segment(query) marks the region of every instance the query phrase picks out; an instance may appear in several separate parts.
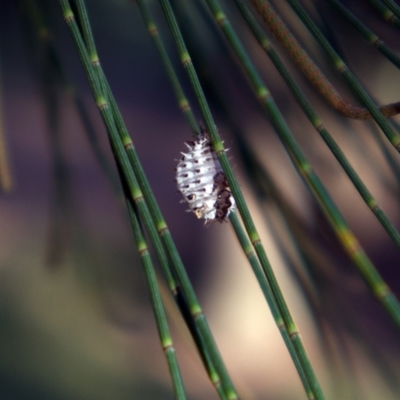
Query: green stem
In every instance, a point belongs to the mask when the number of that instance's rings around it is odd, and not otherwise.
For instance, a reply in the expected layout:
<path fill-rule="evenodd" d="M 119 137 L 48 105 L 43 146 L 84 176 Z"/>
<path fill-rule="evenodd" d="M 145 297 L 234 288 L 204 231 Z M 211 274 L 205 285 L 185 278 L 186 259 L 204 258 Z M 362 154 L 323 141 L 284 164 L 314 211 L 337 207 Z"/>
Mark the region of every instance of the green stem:
<path fill-rule="evenodd" d="M 177 46 L 183 66 L 188 74 L 206 125 L 211 137 L 213 147 L 220 161 L 230 187 L 234 196 L 239 210 L 250 238 L 262 265 L 281 313 L 282 313 L 286 328 L 300 362 L 301 367 L 304 372 L 300 372 L 301 377 L 305 376 L 307 380 L 303 384 L 307 391 L 311 386 L 311 393 L 307 392 L 310 398 L 322 399 L 323 396 L 307 356 L 295 323 L 291 317 L 267 258 L 256 229 L 251 217 L 245 201 L 231 168 L 221 140 L 216 129 L 215 125 L 196 72 L 193 65 L 171 7 L 168 0 L 160 0 L 162 6 Z M 259 97 L 263 97 L 266 93 L 263 89 L 259 94 Z M 218 22 L 225 22 L 223 14 L 221 21 L 218 14 Z"/>
<path fill-rule="evenodd" d="M 180 371 L 168 325 L 166 316 L 158 286 L 156 276 L 147 245 L 145 240 L 137 217 L 131 202 L 128 197 L 127 202 L 130 218 L 138 252 L 140 256 L 144 271 L 154 313 L 161 344 L 166 357 L 173 384 L 176 399 L 181 400 L 185 400 L 186 396 Z"/>
<path fill-rule="evenodd" d="M 375 47 L 389 60 L 398 68 L 400 68 L 400 58 L 386 47 L 384 43 L 375 33 L 370 30 L 357 18 L 344 6 L 337 0 L 326 0 L 330 3 L 360 32 L 364 37 L 368 43 Z"/>
<path fill-rule="evenodd" d="M 330 44 L 319 29 L 306 12 L 297 0 L 286 0 L 291 6 L 313 36 L 331 60 L 338 72 L 342 74 L 349 87 L 365 106 L 391 143 L 400 153 L 400 136 L 394 132 L 386 120 L 381 112 L 351 71 L 349 70 L 347 66 Z"/>
<path fill-rule="evenodd" d="M 279 40 L 302 73 L 327 101 L 332 107 L 346 117 L 356 119 L 367 119 L 372 118 L 374 114 L 368 109 L 356 106 L 343 99 L 304 50 L 296 39 L 286 26 L 269 2 L 265 0 L 252 0 L 253 4 L 274 36 Z M 400 112 L 400 102 L 382 106 L 381 105 L 380 110 L 386 117 L 396 115 Z M 343 62 L 335 65 L 339 72 L 343 72 L 341 69 Z"/>
<path fill-rule="evenodd" d="M 378 11 L 383 19 L 388 22 L 392 24 L 398 28 L 400 28 L 400 19 L 396 17 L 396 15 L 386 7 L 378 0 L 367 0 L 371 5 L 373 7 Z"/>
<path fill-rule="evenodd" d="M 165 69 L 178 102 L 179 106 L 194 134 L 199 131 L 198 123 L 195 119 L 188 100 L 180 84 L 177 76 L 160 37 L 158 29 L 154 20 L 151 16 L 147 4 L 147 0 L 137 0 L 137 3 L 150 36 L 152 38 Z"/>
<path fill-rule="evenodd" d="M 286 327 L 283 317 L 277 304 L 274 298 L 274 294 L 261 266 L 256 253 L 246 234 L 243 230 L 238 217 L 236 213 L 232 213 L 229 218 L 240 244 L 244 251 L 255 276 L 260 286 L 262 292 L 267 302 L 275 322 L 280 332 L 302 382 L 308 398 L 313 399 L 315 398 L 314 393 L 302 364 L 298 356 L 298 351 Z"/>
<path fill-rule="evenodd" d="M 193 336 L 199 335 L 204 349 L 202 356 L 204 360 L 211 360 L 218 373 L 212 376 L 212 383 L 220 393 L 219 385 L 223 385 L 227 399 L 236 399 L 237 395 L 231 388 L 230 380 L 203 313 L 166 224 L 162 216 L 143 171 L 130 138 L 101 68 L 94 44 L 90 47 L 93 55 L 89 58 L 86 47 L 76 23 L 74 16 L 67 0 L 60 0 L 65 18 L 77 48 L 96 102 L 98 106 L 109 136 L 114 154 L 127 185 L 130 198 L 137 207 L 154 246 L 167 279 L 168 284 L 180 307 L 188 307 L 187 311 L 181 308 L 181 312 L 185 316 L 190 315 L 194 323 L 186 320 L 190 328 L 195 325 L 197 332 Z M 81 20 L 87 18 L 85 8 L 79 8 Z M 173 271 L 171 270 L 162 243 L 166 246 Z M 89 29 L 89 23 L 80 24 Z M 179 287 L 174 278 L 179 281 Z M 90 40 L 87 34 L 86 41 Z"/>
<path fill-rule="evenodd" d="M 265 86 L 253 65 L 249 60 L 248 56 L 224 14 L 216 6 L 216 2 L 210 0 L 209 3 L 215 19 L 220 26 L 236 55 L 252 86 L 255 95 L 260 101 L 269 115 L 273 125 L 299 172 L 316 198 L 332 226 L 340 242 L 352 260 L 378 300 L 388 312 L 397 326 L 400 327 L 400 304 L 388 286 L 383 280 L 353 234 L 349 229 L 347 224 L 326 190 L 301 151 L 273 100 L 268 90 Z M 263 269 L 267 262 L 264 250 L 260 249 L 258 253 Z M 274 284 L 270 286 L 274 291 Z M 281 308 L 281 303 L 277 300 L 278 304 Z M 245 224 L 247 220 L 243 217 Z M 256 241 L 256 252 L 258 248 Z M 260 93 L 265 93 L 261 97 Z M 266 274 L 269 269 L 265 269 Z"/>
<path fill-rule="evenodd" d="M 238 7 L 247 21 L 254 35 L 273 63 L 298 101 L 305 114 L 314 127 L 321 136 L 354 185 L 367 206 L 375 215 L 396 245 L 400 248 L 400 235 L 397 230 L 363 182 L 351 165 L 340 148 L 336 143 L 318 115 L 314 110 L 312 106 L 297 84 L 273 47 L 271 43 L 251 14 L 243 0 L 235 0 Z"/>
<path fill-rule="evenodd" d="M 383 3 L 399 18 L 400 18 L 400 7 L 392 0 L 382 0 L 382 4 Z"/>

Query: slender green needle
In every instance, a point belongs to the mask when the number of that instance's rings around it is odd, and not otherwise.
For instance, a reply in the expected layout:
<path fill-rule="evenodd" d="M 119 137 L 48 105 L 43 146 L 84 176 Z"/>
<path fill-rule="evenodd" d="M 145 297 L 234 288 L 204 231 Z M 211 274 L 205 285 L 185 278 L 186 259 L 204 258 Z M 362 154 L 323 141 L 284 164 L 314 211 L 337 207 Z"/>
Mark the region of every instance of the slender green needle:
<path fill-rule="evenodd" d="M 351 23 L 364 37 L 367 41 L 369 43 L 375 47 L 389 60 L 397 67 L 400 68 L 400 58 L 386 47 L 376 34 L 369 29 L 357 18 L 344 6 L 337 0 L 326 0 L 330 3 L 348 19 Z"/>
<path fill-rule="evenodd" d="M 367 0 L 380 14 L 383 19 L 394 25 L 398 28 L 400 28 L 400 19 L 396 17 L 396 15 L 381 3 L 380 0 Z"/>
<path fill-rule="evenodd" d="M 336 143 L 318 115 L 314 110 L 312 106 L 297 84 L 273 47 L 271 43 L 250 12 L 243 0 L 234 0 L 245 18 L 258 41 L 278 70 L 297 100 L 309 120 L 319 133 L 342 167 L 356 188 L 366 204 L 375 215 L 397 246 L 400 247 L 400 235 L 395 227 L 382 209 L 351 165 L 340 148 Z"/>
<path fill-rule="evenodd" d="M 162 265 L 166 264 L 167 260 L 160 242 L 155 228 L 152 223 L 150 215 L 134 174 L 131 170 L 129 162 L 126 156 L 124 148 L 118 136 L 111 111 L 106 99 L 106 95 L 101 92 L 104 85 L 100 86 L 100 78 L 95 76 L 97 72 L 90 61 L 76 24 L 71 10 L 67 1 L 60 0 L 64 15 L 76 44 L 79 50 L 79 54 L 90 82 L 93 93 L 110 137 L 111 144 L 124 180 L 126 183 L 126 192 L 130 200 L 139 210 L 147 230 L 155 246 L 157 255 L 163 260 Z M 174 356 L 169 337 L 169 333 L 165 330 L 165 322 L 160 319 L 160 303 L 154 304 L 156 316 L 162 338 L 162 343 L 170 368 L 177 398 L 185 399 L 182 383 L 178 373 L 176 361 L 172 360 Z M 149 265 L 145 253 L 142 253 L 142 260 L 146 262 L 145 267 L 147 278 L 151 278 L 149 275 Z M 169 276 L 169 285 L 175 286 L 172 276 Z M 151 286 L 151 296 L 155 296 L 154 290 L 154 286 Z M 131 213 L 131 218 L 135 215 Z M 139 234 L 136 230 L 134 234 Z"/>
<path fill-rule="evenodd" d="M 207 127 L 207 129 L 211 136 L 213 146 L 217 153 L 225 153 L 220 139 L 217 135 L 216 129 L 212 119 L 211 113 L 209 109 L 202 90 L 196 73 L 193 67 L 189 54 L 187 50 L 169 1 L 167 0 L 160 0 L 163 10 L 171 30 L 180 54 L 181 61 L 188 74 L 192 84 L 195 88 L 195 93 Z M 236 391 L 224 366 L 220 366 L 224 368 L 219 368 L 218 370 L 226 395 L 228 399 L 236 399 L 237 395 Z M 217 152 L 215 140 L 218 140 L 218 145 L 222 147 Z"/>
<path fill-rule="evenodd" d="M 265 0 L 252 0 L 252 2 L 268 27 L 272 33 L 281 43 L 302 73 L 307 79 L 332 107 L 346 117 L 354 119 L 369 119 L 373 117 L 367 109 L 353 104 L 341 97 L 335 88 L 324 75 L 318 67 L 304 50 L 294 35 L 290 31 L 269 2 Z M 380 106 L 380 110 L 385 117 L 393 116 L 399 114 L 400 110 L 400 102 Z"/>
<path fill-rule="evenodd" d="M 176 21 L 173 11 L 168 0 L 160 0 L 162 6 L 177 46 L 180 55 L 181 61 L 188 74 L 208 131 L 211 137 L 213 147 L 218 156 L 240 212 L 251 241 L 259 258 L 271 287 L 284 320 L 288 333 L 292 340 L 305 374 L 299 374 L 307 377 L 307 383 L 303 385 L 307 388 L 311 387 L 312 393 L 311 398 L 323 399 L 323 395 L 309 361 L 296 326 L 291 317 L 267 258 L 256 229 L 251 217 L 243 196 L 231 168 L 221 140 L 216 129 L 209 107 L 206 100 L 197 75 L 192 63 L 181 33 Z M 221 24 L 227 21 L 222 13 L 217 13 L 217 22 Z M 267 94 L 263 89 L 258 93 L 261 98 Z"/>
<path fill-rule="evenodd" d="M 160 37 L 156 23 L 150 14 L 150 10 L 148 8 L 146 0 L 137 0 L 138 6 L 149 33 L 154 43 L 162 61 L 175 94 L 177 98 L 180 109 L 184 114 L 191 129 L 195 132 L 199 132 L 199 128 L 192 111 L 188 100 L 180 84 L 177 76 Z"/>
<path fill-rule="evenodd" d="M 221 388 L 221 382 L 220 378 L 210 354 L 214 352 L 214 359 L 219 364 L 223 363 L 213 340 L 203 313 L 185 270 L 169 230 L 160 210 L 144 172 L 132 142 L 107 83 L 104 83 L 108 90 L 111 106 L 113 110 L 119 134 L 123 143 L 131 166 L 137 177 L 140 188 L 143 192 L 159 236 L 172 261 L 173 272 L 169 269 L 169 265 L 165 260 L 161 262 L 167 277 L 171 279 L 173 275 L 177 277 L 179 283 L 179 287 L 173 279 L 170 286 L 171 290 L 174 295 L 197 345 L 202 358 L 207 368 L 211 382 L 222 398 L 225 398 Z M 205 342 L 202 335 L 209 338 L 207 343 Z M 156 242 L 161 244 L 158 239 L 154 238 Z M 210 350 L 210 346 L 215 348 Z"/>
<path fill-rule="evenodd" d="M 339 56 L 307 13 L 297 0 L 287 0 L 296 13 L 332 61 L 336 69 L 342 74 L 349 86 L 369 111 L 375 120 L 396 150 L 400 152 L 400 138 L 398 134 L 394 132 L 373 101 L 351 71 L 348 68 L 344 62 Z"/>
<path fill-rule="evenodd" d="M 267 281 L 251 244 L 248 240 L 246 234 L 243 230 L 236 214 L 232 212 L 230 219 L 244 251 L 248 258 L 266 299 L 270 306 L 274 318 L 287 346 L 304 384 L 309 398 L 313 398 L 313 394 L 308 384 L 306 377 L 298 360 L 295 349 L 287 331 L 279 310 L 273 298 L 271 290 Z M 153 32 L 155 29 L 155 25 L 153 21 L 147 21 L 147 25 L 152 27 Z M 176 90 L 176 94 L 179 104 L 180 90 Z M 139 1 L 140 6 L 141 1 Z"/>
<path fill-rule="evenodd" d="M 382 0 L 382 4 L 383 3 L 399 18 L 400 18 L 400 7 L 392 0 Z"/>
<path fill-rule="evenodd" d="M 238 217 L 236 213 L 232 213 L 229 218 L 239 241 L 245 253 L 253 272 L 256 277 L 265 298 L 268 304 L 276 324 L 282 336 L 294 363 L 309 399 L 314 399 L 314 392 L 310 385 L 306 374 L 297 354 L 298 350 L 294 344 L 290 335 L 287 329 L 281 313 L 277 304 L 274 298 L 274 295 L 264 273 L 254 249 L 242 227 Z"/>
<path fill-rule="evenodd" d="M 360 245 L 358 241 L 350 230 L 346 222 L 316 174 L 301 151 L 270 95 L 260 100 L 265 107 L 278 134 L 288 151 L 288 153 L 313 194 L 315 194 L 316 198 L 332 226 L 343 247 L 358 269 L 374 295 L 387 311 L 397 326 L 400 327 L 400 304 L 393 293 L 384 281 Z M 252 71 L 247 73 L 250 78 L 256 72 L 252 66 Z M 258 81 L 251 81 L 255 87 Z M 261 90 L 257 89 L 256 95 Z"/>
<path fill-rule="evenodd" d="M 105 85 L 104 82 L 100 85 L 99 70 L 98 71 L 99 63 L 95 61 L 95 68 L 89 58 L 75 21 L 73 13 L 69 6 L 68 0 L 61 0 L 64 16 L 66 20 L 79 51 L 79 55 L 92 88 L 93 94 L 110 137 L 111 144 L 117 161 L 128 187 L 130 198 L 134 202 L 141 212 L 141 216 L 150 235 L 155 245 L 156 252 L 164 269 L 167 277 L 167 281 L 172 292 L 177 292 L 177 286 L 174 278 L 167 267 L 168 261 L 160 241 L 156 230 L 152 223 L 151 217 L 136 178 L 132 170 L 123 145 L 119 138 L 112 112 L 110 107 L 106 99 L 107 95 L 102 92 Z"/>
<path fill-rule="evenodd" d="M 213 376 L 213 384 L 218 389 L 220 376 L 224 375 L 221 379 L 222 385 L 225 385 L 226 399 L 237 399 L 236 393 L 225 383 L 230 381 L 204 315 L 194 292 L 168 229 L 152 194 L 146 178 L 135 153 L 132 141 L 129 136 L 122 119 L 101 69 L 94 45 L 90 45 L 94 54 L 89 58 L 85 44 L 81 36 L 68 1 L 60 0 L 66 21 L 69 27 L 94 95 L 97 104 L 109 135 L 113 151 L 128 187 L 131 198 L 138 209 L 155 248 L 156 252 L 167 278 L 168 284 L 178 303 L 181 307 L 187 304 L 189 308 L 189 314 L 194 321 L 196 328 L 201 336 L 201 342 L 207 350 L 205 354 L 202 354 L 203 359 L 211 358 L 213 364 L 218 371 L 218 375 Z M 159 234 L 168 252 L 174 272 L 169 269 L 168 260 L 158 234 Z M 87 18 L 84 8 L 80 7 L 80 20 Z M 174 275 L 176 276 L 182 288 L 183 297 L 180 293 L 180 287 L 176 284 Z M 152 214 L 150 212 L 146 201 L 150 202 Z M 80 24 L 88 29 L 88 23 Z M 140 186 L 144 188 L 146 200 Z M 87 34 L 85 40 L 90 41 Z M 159 218 L 154 213 L 159 212 Z"/>
<path fill-rule="evenodd" d="M 259 263 L 256 255 L 250 242 L 248 241 L 247 236 L 240 223 L 237 215 L 232 212 L 230 219 L 243 250 L 247 256 L 267 301 L 270 305 L 274 318 L 297 367 L 304 383 L 309 397 L 312 398 L 312 392 L 310 389 L 297 357 L 295 350 L 289 336 L 282 318 L 274 300 L 271 290 Z M 148 27 L 149 31 L 153 38 L 157 35 L 158 39 L 156 46 L 159 51 L 165 65 L 171 65 L 167 55 L 164 49 L 154 20 L 151 18 L 145 1 L 139 0 L 138 4 L 141 9 L 144 18 Z M 175 78 L 176 74 L 170 72 L 168 67 L 167 71 L 174 89 L 178 104 L 181 104 L 180 100 L 183 96 L 183 92 L 179 83 Z M 188 112 L 193 116 L 187 121 L 195 121 L 190 107 Z M 186 110 L 181 111 L 186 112 Z"/>
<path fill-rule="evenodd" d="M 209 1 L 212 5 L 212 10 L 215 18 L 221 27 L 232 48 L 237 56 L 251 83 L 256 96 L 257 96 L 270 116 L 276 131 L 287 149 L 289 154 L 303 177 L 316 197 L 336 233 L 344 248 L 359 270 L 375 296 L 389 313 L 396 325 L 400 327 L 400 304 L 392 292 L 383 280 L 348 227 L 344 219 L 317 176 L 302 153 L 263 82 L 250 61 L 240 42 L 226 18 L 219 8 L 215 7 L 215 1 Z M 259 93 L 264 91 L 265 95 L 260 97 Z M 260 260 L 263 255 L 261 251 L 259 256 Z"/>
<path fill-rule="evenodd" d="M 182 400 L 186 399 L 185 392 L 180 371 L 168 325 L 166 316 L 158 286 L 156 276 L 147 245 L 140 227 L 139 221 L 129 197 L 127 203 L 138 252 L 140 256 L 146 278 L 148 288 L 159 334 L 160 339 L 165 356 L 167 360 L 173 384 L 176 399 Z"/>
<path fill-rule="evenodd" d="M 199 132 L 198 124 L 195 119 L 189 103 L 178 79 L 161 39 L 155 22 L 152 17 L 146 1 L 144 0 L 138 0 L 138 5 L 146 25 L 149 33 L 153 40 L 157 50 L 165 67 L 180 108 L 184 114 L 193 132 Z M 193 321 L 189 313 L 187 319 L 190 323 L 191 329 L 194 335 L 198 348 L 208 372 L 211 381 L 222 399 L 226 397 L 222 389 L 219 377 L 214 365 L 200 336 L 197 332 L 195 324 L 189 321 Z M 161 218 L 161 215 L 157 209 L 156 205 L 153 205 L 156 214 Z M 134 158 L 132 161 L 134 166 L 136 164 Z M 147 190 L 147 185 L 145 185 L 144 192 Z"/>

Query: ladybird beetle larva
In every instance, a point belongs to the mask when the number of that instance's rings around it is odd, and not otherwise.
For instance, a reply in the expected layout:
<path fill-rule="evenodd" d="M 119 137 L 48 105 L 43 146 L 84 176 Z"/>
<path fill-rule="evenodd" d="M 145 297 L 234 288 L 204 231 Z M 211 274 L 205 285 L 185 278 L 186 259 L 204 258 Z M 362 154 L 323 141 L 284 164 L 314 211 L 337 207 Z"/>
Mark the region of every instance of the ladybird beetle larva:
<path fill-rule="evenodd" d="M 235 209 L 235 202 L 221 166 L 216 154 L 212 148 L 210 138 L 202 126 L 200 136 L 194 141 L 184 142 L 189 152 L 183 153 L 176 170 L 176 179 L 178 188 L 189 205 L 189 211 L 193 211 L 197 217 L 205 219 L 207 223 L 212 220 L 221 222 L 225 221 L 229 215 Z"/>

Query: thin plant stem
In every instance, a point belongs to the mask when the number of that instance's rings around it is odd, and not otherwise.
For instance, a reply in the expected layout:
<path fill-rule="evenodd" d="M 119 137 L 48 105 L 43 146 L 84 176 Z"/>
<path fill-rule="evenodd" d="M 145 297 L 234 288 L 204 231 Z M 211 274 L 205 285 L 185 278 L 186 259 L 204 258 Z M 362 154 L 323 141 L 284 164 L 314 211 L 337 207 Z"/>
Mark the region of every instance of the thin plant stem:
<path fill-rule="evenodd" d="M 105 155 L 99 144 L 98 138 L 84 105 L 84 103 L 79 93 L 71 85 L 67 83 L 67 79 L 61 63 L 52 43 L 49 39 L 50 35 L 47 27 L 45 26 L 35 3 L 29 2 L 31 15 L 35 16 L 35 25 L 38 31 L 47 33 L 39 36 L 51 54 L 57 68 L 58 75 L 63 85 L 67 88 L 84 128 L 84 132 L 87 134 L 88 140 L 94 153 L 95 157 L 112 186 L 114 192 L 119 199 L 121 193 L 120 186 L 116 181 L 110 164 L 109 164 Z M 184 298 L 178 302 L 182 311 L 185 315 L 186 322 L 191 325 L 190 329 L 197 344 L 200 340 L 193 323 L 191 323 L 190 314 L 186 312 L 187 306 L 184 302 Z M 202 350 L 201 346 L 198 346 L 201 355 L 204 362 L 210 364 L 209 356 Z M 218 375 L 211 367 L 210 375 L 214 377 Z M 221 392 L 221 387 L 217 385 L 217 390 Z M 220 395 L 221 399 L 225 398 L 221 393 Z M 180 297 L 175 295 L 175 298 Z"/>
<path fill-rule="evenodd" d="M 297 0 L 286 0 L 290 5 L 325 52 L 331 60 L 338 72 L 340 72 L 350 88 L 365 106 L 369 111 L 374 119 L 395 149 L 400 152 L 400 139 L 399 135 L 395 133 L 386 120 L 384 116 L 351 71 L 330 44 L 316 25 L 312 20 L 304 9 Z"/>
<path fill-rule="evenodd" d="M 400 28 L 400 19 L 391 11 L 380 2 L 380 0 L 365 0 L 370 3 L 372 7 L 376 9 L 384 20 L 392 24 L 398 28 Z"/>
<path fill-rule="evenodd" d="M 382 0 L 382 3 L 386 5 L 399 19 L 400 17 L 400 7 L 392 0 Z"/>
<path fill-rule="evenodd" d="M 208 131 L 211 137 L 212 145 L 220 161 L 226 177 L 235 199 L 247 231 L 271 288 L 280 311 L 282 313 L 286 328 L 292 341 L 308 383 L 305 387 L 311 389 L 311 393 L 307 393 L 309 398 L 322 399 L 324 398 L 321 390 L 312 368 L 298 332 L 298 329 L 293 320 L 287 307 L 277 282 L 266 255 L 259 236 L 231 167 L 211 114 L 196 72 L 192 63 L 181 33 L 170 4 L 168 0 L 159 0 L 162 6 L 174 38 L 178 49 L 182 64 L 187 72 L 194 91 Z M 265 92 L 259 94 L 263 96 Z"/>
<path fill-rule="evenodd" d="M 148 32 L 152 39 L 159 54 L 169 79 L 178 102 L 178 104 L 194 134 L 199 131 L 199 127 L 194 116 L 188 100 L 179 82 L 179 80 L 160 37 L 159 32 L 154 20 L 151 16 L 146 0 L 136 0 L 137 3 L 144 21 L 146 25 Z"/>
<path fill-rule="evenodd" d="M 357 18 L 342 4 L 337 0 L 326 0 L 331 4 L 352 24 L 364 37 L 368 43 L 375 47 L 390 61 L 398 68 L 400 68 L 400 58 L 390 50 L 378 36 L 368 28 Z"/>
<path fill-rule="evenodd" d="M 157 326 L 161 344 L 166 357 L 173 384 L 176 400 L 185 400 L 186 396 L 180 371 L 168 325 L 167 319 L 158 286 L 156 275 L 150 255 L 149 250 L 142 231 L 140 227 L 139 221 L 130 199 L 128 196 L 127 204 L 138 253 L 139 254 L 145 275 Z"/>
<path fill-rule="evenodd" d="M 157 50 L 165 67 L 168 76 L 177 99 L 178 104 L 194 134 L 199 133 L 199 128 L 193 113 L 189 102 L 184 92 L 170 60 L 160 37 L 156 23 L 152 17 L 146 0 L 138 0 L 137 3 L 143 19 L 150 35 L 153 40 Z M 211 359 L 207 354 L 203 354 L 201 346 L 199 350 L 211 381 L 215 382 L 219 381 L 218 374 Z M 222 391 L 221 385 L 217 385 L 216 388 L 221 398 L 225 398 L 225 395 Z M 153 207 L 157 208 L 154 204 Z"/>
<path fill-rule="evenodd" d="M 284 320 L 277 304 L 274 298 L 274 294 L 261 266 L 256 253 L 244 230 L 236 213 L 232 213 L 229 218 L 241 246 L 244 251 L 255 276 L 260 286 L 262 292 L 267 302 L 275 322 L 283 338 L 285 344 L 293 361 L 308 397 L 310 399 L 316 398 L 314 394 L 308 378 L 301 362 L 298 356 L 296 347 L 295 347 L 286 327 Z"/>
<path fill-rule="evenodd" d="M 311 59 L 287 27 L 269 2 L 265 0 L 252 0 L 253 5 L 261 16 L 273 35 L 279 40 L 300 70 L 309 81 L 327 101 L 332 107 L 346 117 L 356 119 L 368 119 L 373 117 L 371 110 L 356 106 L 343 99 L 333 86 Z M 397 115 L 400 111 L 400 102 L 382 106 L 381 105 L 380 110 L 385 116 L 390 116 Z M 341 73 L 346 72 L 343 70 L 344 62 L 335 63 L 335 68 Z M 400 146 L 399 142 L 394 134 L 390 134 L 391 141 Z"/>
<path fill-rule="evenodd" d="M 354 235 L 349 228 L 347 223 L 334 203 L 320 180 L 299 147 L 274 102 L 270 93 L 249 58 L 232 27 L 224 14 L 214 1 L 209 0 L 214 17 L 221 28 L 237 57 L 251 84 L 255 95 L 264 107 L 269 116 L 276 131 L 298 171 L 317 200 L 347 254 L 353 262 L 377 299 L 386 310 L 399 329 L 400 327 L 400 304 L 389 287 L 384 281 Z M 265 266 L 260 257 L 261 265 Z"/>
<path fill-rule="evenodd" d="M 367 206 L 374 214 L 396 245 L 400 248 L 400 235 L 396 228 L 382 209 L 351 165 L 323 123 L 321 119 L 292 77 L 269 40 L 255 20 L 243 0 L 235 0 L 236 3 L 249 25 L 254 35 L 281 75 L 296 98 L 299 104 L 309 120 L 325 142 L 346 173 L 349 178 L 354 185 Z"/>
<path fill-rule="evenodd" d="M 189 280 L 166 223 L 157 204 L 134 147 L 110 89 L 100 68 L 97 54 L 91 57 L 98 72 L 101 76 L 99 79 L 103 81 L 103 87 L 107 92 L 115 120 L 116 125 L 130 163 L 137 177 L 139 186 L 142 191 L 147 203 L 151 215 L 162 242 L 167 250 L 172 261 L 173 271 L 165 260 L 161 262 L 170 285 L 170 289 L 174 295 L 178 305 L 180 306 L 182 314 L 193 336 L 203 361 L 207 369 L 211 381 L 222 399 L 226 397 L 222 390 L 220 376 L 217 369 L 225 369 L 221 358 L 217 349 L 198 301 Z M 92 51 L 96 51 L 93 42 L 91 46 Z M 173 275 L 177 277 L 179 284 L 174 280 Z M 159 239 L 153 238 L 158 243 Z M 204 336 L 209 341 L 205 342 Z M 165 259 L 164 253 L 161 258 Z M 210 353 L 214 354 L 213 359 Z"/>
<path fill-rule="evenodd" d="M 281 333 L 300 375 L 302 381 L 308 394 L 312 392 L 306 378 L 305 374 L 299 361 L 283 320 L 279 310 L 274 300 L 272 292 L 260 265 L 256 254 L 242 226 L 236 213 L 231 213 L 229 217 L 242 248 L 247 257 L 255 275 L 260 285 L 262 291 L 269 305 L 276 324 Z M 179 105 L 182 103 L 181 99 L 186 97 L 169 60 L 168 55 L 165 50 L 158 32 L 157 26 L 151 16 L 145 0 L 138 0 L 138 4 L 141 11 L 150 35 L 155 39 L 157 37 L 156 45 L 164 64 L 168 67 L 167 72 L 170 79 Z M 181 108 L 190 124 L 190 121 L 195 121 L 190 105 L 184 109 Z"/>
<path fill-rule="evenodd" d="M 199 303 L 191 285 L 165 222 L 156 203 L 154 197 L 150 198 L 152 212 L 157 209 L 161 216 L 155 225 L 147 204 L 151 191 L 140 164 L 134 152 L 133 144 L 126 129 L 107 83 L 101 69 L 97 54 L 88 55 L 86 47 L 82 39 L 68 0 L 60 0 L 65 18 L 73 38 L 90 84 L 97 104 L 109 135 L 114 154 L 128 186 L 131 199 L 138 208 L 143 221 L 152 241 L 167 279 L 168 284 L 180 307 L 187 305 L 189 314 L 200 336 L 202 345 L 208 350 L 202 357 L 210 357 L 216 368 L 218 375 L 212 377 L 212 383 L 217 389 L 221 384 L 225 389 L 226 399 L 236 399 L 237 395 L 226 385 L 226 380 L 230 380 Z M 163 240 L 174 269 L 173 273 L 169 268 L 168 260 L 157 232 Z M 81 18 L 86 18 L 84 10 L 81 6 Z M 142 191 L 141 186 L 146 190 L 146 201 Z M 137 171 L 141 171 L 141 175 L 136 176 Z M 175 281 L 176 275 L 180 286 Z M 86 34 L 86 40 L 90 40 Z"/>

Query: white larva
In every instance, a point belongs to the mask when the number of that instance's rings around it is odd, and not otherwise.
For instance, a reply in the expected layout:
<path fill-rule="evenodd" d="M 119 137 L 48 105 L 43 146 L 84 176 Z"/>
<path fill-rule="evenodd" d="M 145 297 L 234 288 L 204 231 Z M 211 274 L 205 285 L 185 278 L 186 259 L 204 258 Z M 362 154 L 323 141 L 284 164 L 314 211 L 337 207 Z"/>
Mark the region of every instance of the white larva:
<path fill-rule="evenodd" d="M 235 209 L 235 202 L 221 166 L 217 157 L 211 146 L 210 139 L 207 133 L 203 129 L 197 140 L 185 143 L 189 151 L 187 153 L 183 153 L 176 170 L 176 179 L 178 188 L 189 205 L 189 211 L 193 211 L 197 217 L 205 219 L 207 223 L 211 221 L 217 221 L 222 222 L 226 220 L 228 216 Z"/>

